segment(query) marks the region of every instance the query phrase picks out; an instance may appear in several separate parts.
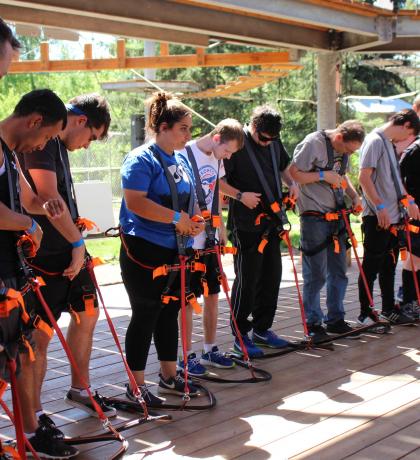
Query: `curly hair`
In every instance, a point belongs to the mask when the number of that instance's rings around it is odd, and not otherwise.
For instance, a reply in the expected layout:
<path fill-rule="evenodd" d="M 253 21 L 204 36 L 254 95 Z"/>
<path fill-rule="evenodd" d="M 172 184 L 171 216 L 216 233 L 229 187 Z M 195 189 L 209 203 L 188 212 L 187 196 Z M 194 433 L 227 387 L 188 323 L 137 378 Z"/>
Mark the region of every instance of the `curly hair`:
<path fill-rule="evenodd" d="M 144 103 L 149 107 L 149 113 L 147 129 L 155 134 L 159 134 L 159 129 L 162 123 L 167 123 L 170 129 L 176 123 L 182 120 L 186 116 L 191 115 L 190 110 L 177 98 L 170 93 L 164 92 L 156 92 Z"/>

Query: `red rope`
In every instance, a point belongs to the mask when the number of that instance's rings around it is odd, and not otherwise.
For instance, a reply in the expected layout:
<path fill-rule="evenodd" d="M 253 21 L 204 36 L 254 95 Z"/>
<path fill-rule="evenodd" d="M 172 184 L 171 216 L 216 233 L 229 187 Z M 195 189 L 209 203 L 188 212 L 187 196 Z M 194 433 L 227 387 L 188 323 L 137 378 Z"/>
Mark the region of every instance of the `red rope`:
<path fill-rule="evenodd" d="M 142 407 L 144 412 L 144 417 L 148 419 L 148 410 L 145 402 L 142 397 L 141 392 L 137 384 L 137 383 L 124 355 L 124 353 L 119 339 L 114 325 L 107 309 L 98 283 L 94 271 L 93 261 L 89 258 L 86 265 L 91 278 L 94 285 L 98 294 L 100 301 L 108 323 L 109 328 L 114 339 L 116 345 L 118 349 L 124 365 L 133 393 L 138 400 Z"/>
<path fill-rule="evenodd" d="M 412 244 L 411 237 L 409 229 L 409 225 L 407 217 L 405 217 L 404 221 L 407 240 L 408 250 L 410 254 L 410 264 L 413 277 L 414 284 L 416 292 L 417 301 L 420 306 L 420 292 L 419 285 L 415 268 L 412 252 Z"/>
<path fill-rule="evenodd" d="M 183 354 L 184 370 L 184 380 L 185 378 L 184 386 L 183 407 L 190 400 L 188 382 L 188 372 L 187 339 L 186 311 L 186 263 L 187 257 L 181 254 L 179 255 L 180 267 L 180 280 L 181 322 L 181 334 Z"/>

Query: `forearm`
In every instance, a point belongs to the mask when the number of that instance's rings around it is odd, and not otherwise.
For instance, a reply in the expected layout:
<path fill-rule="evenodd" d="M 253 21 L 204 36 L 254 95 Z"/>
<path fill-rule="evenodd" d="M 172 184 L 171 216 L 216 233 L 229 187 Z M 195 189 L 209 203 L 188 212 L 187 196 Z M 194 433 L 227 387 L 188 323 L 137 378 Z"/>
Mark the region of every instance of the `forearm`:
<path fill-rule="evenodd" d="M 281 172 L 281 178 L 284 184 L 289 187 L 293 185 L 295 183 L 290 173 L 289 168 Z"/>
<path fill-rule="evenodd" d="M 346 193 L 349 198 L 353 200 L 358 197 L 358 194 L 354 186 L 351 182 L 347 176 L 345 176 L 345 177 L 347 184 Z"/>
<path fill-rule="evenodd" d="M 318 182 L 320 181 L 320 173 L 318 172 L 307 172 L 301 171 L 296 167 L 297 166 L 293 164 L 289 167 L 288 172 L 290 178 L 299 184 L 302 185 Z"/>
<path fill-rule="evenodd" d="M 0 229 L 3 230 L 18 231 L 22 231 L 26 230 L 30 228 L 32 224 L 32 220 L 29 216 L 15 212 L 7 207 L 2 203 L 0 203 Z"/>
<path fill-rule="evenodd" d="M 237 189 L 229 184 L 223 179 L 219 179 L 219 184 L 220 192 L 224 195 L 232 198 L 236 198 L 236 195 L 241 191 Z"/>
<path fill-rule="evenodd" d="M 383 203 L 383 202 L 382 198 L 378 194 L 374 184 L 370 177 L 360 178 L 360 184 L 362 188 L 363 192 L 366 197 L 372 204 L 376 206 Z"/>
<path fill-rule="evenodd" d="M 49 219 L 50 222 L 54 227 L 69 243 L 73 243 L 80 240 L 82 237 L 80 231 L 73 221 L 67 206 L 64 205 L 64 211 L 61 217 L 54 219 Z"/>
<path fill-rule="evenodd" d="M 173 222 L 174 216 L 174 211 L 161 205 L 156 203 L 148 198 L 142 197 L 131 201 L 127 201 L 127 206 L 130 211 L 143 218 L 153 221 L 168 224 Z"/>

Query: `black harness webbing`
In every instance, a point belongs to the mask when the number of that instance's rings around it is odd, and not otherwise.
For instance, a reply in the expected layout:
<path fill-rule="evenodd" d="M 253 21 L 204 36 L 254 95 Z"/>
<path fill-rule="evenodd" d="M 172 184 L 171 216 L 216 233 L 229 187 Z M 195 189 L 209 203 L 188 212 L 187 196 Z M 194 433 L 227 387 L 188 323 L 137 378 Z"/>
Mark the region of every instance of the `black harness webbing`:
<path fill-rule="evenodd" d="M 247 136 L 248 131 L 244 129 L 245 133 L 244 139 L 246 151 L 254 168 L 269 204 L 271 213 L 275 215 L 278 219 L 278 225 L 282 227 L 284 223 L 286 223 L 287 219 L 281 207 L 282 199 L 283 193 L 282 195 L 281 183 L 279 173 L 279 168 L 277 158 L 278 154 L 273 141 L 270 145 L 270 152 L 276 185 L 276 190 L 278 198 L 276 199 L 269 185 L 250 142 Z"/>
<path fill-rule="evenodd" d="M 206 247 L 210 247 L 214 246 L 216 238 L 216 228 L 213 224 L 213 216 L 219 216 L 219 185 L 220 163 L 219 159 L 215 188 L 211 208 L 211 214 L 205 219 L 206 243 Z M 199 207 L 203 217 L 207 215 L 208 211 L 201 179 L 199 172 L 197 163 L 193 152 L 190 146 L 187 145 L 186 148 L 189 160 L 191 164 L 195 181 L 195 190 Z"/>
<path fill-rule="evenodd" d="M 72 178 L 67 169 L 67 166 L 64 160 L 62 152 L 60 139 L 57 137 L 56 139 L 58 151 L 60 159 L 61 165 L 62 165 L 65 184 L 68 204 L 70 213 L 74 222 L 79 216 L 77 206 L 76 196 L 75 191 L 74 184 Z"/>

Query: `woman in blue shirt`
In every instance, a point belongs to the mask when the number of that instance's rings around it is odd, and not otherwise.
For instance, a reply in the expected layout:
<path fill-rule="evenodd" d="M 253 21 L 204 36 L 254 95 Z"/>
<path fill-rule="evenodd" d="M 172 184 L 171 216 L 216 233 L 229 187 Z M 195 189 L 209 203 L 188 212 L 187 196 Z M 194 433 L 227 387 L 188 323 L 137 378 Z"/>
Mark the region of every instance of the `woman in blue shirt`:
<path fill-rule="evenodd" d="M 127 330 L 125 343 L 127 360 L 147 405 L 157 406 L 163 401 L 150 392 L 144 384 L 144 371 L 153 334 L 161 369 L 159 387 L 159 393 L 184 394 L 184 379 L 176 373 L 178 338 L 177 316 L 179 309 L 179 301 L 166 304 L 161 303 L 161 296 L 167 282 L 167 277 L 163 276 L 153 280 L 152 275 L 153 268 L 167 264 L 173 264 L 178 253 L 176 234 L 195 236 L 203 230 L 203 224 L 192 221 L 188 213 L 191 197 L 194 192 L 193 177 L 189 163 L 178 153 L 191 138 L 192 117 L 190 111 L 177 99 L 166 93 L 156 93 L 147 102 L 149 106 L 148 130 L 154 136 L 154 140 L 133 150 L 125 159 L 121 170 L 122 178 L 123 198 L 120 213 L 120 221 L 123 242 L 120 254 L 120 262 L 123 281 L 129 296 L 133 316 Z M 172 194 L 161 162 L 165 162 L 176 186 L 180 212 L 172 210 Z M 132 389 L 127 385 L 127 397 L 135 401 Z M 197 388 L 189 384 L 190 396 L 197 394 Z M 179 286 L 179 275 L 175 282 Z"/>

